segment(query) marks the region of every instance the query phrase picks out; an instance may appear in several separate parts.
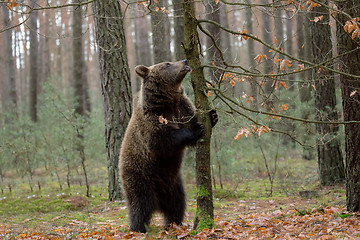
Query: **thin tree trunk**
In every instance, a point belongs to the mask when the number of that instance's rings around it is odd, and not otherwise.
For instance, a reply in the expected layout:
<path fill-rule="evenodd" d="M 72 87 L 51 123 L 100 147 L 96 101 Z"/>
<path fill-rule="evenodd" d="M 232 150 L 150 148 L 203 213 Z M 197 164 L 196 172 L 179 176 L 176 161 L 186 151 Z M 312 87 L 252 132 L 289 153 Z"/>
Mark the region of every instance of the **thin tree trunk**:
<path fill-rule="evenodd" d="M 73 64 L 72 81 L 74 84 L 74 96 L 76 104 L 75 105 L 75 114 L 78 114 L 80 116 L 85 116 L 84 100 L 83 93 L 84 84 L 83 80 L 84 78 L 83 74 L 84 60 L 83 42 L 82 23 L 82 10 L 80 6 L 75 6 L 73 10 L 72 36 L 72 40 L 73 50 L 72 52 L 73 56 Z M 81 0 L 73 0 L 73 3 L 81 3 Z"/>
<path fill-rule="evenodd" d="M 72 66 L 72 60 L 71 55 L 72 49 L 71 38 L 67 37 L 60 39 L 60 46 L 57 46 L 56 42 L 52 40 L 52 48 L 54 56 L 54 70 L 52 75 L 56 76 L 61 77 L 61 86 L 64 94 L 68 97 L 70 85 L 70 66 Z M 64 26 L 61 30 L 65 36 L 71 36 L 70 27 L 70 22 L 71 16 L 68 11 L 61 11 L 61 22 L 62 20 L 61 26 Z M 55 14 L 52 15 L 53 29 L 55 35 L 57 31 L 58 32 L 57 28 L 55 24 L 56 23 Z"/>
<path fill-rule="evenodd" d="M 285 12 L 287 13 L 285 13 L 287 17 L 285 21 L 286 21 L 286 41 L 284 42 L 284 46 L 285 52 L 291 56 L 292 56 L 294 51 L 293 48 L 293 38 L 294 40 L 293 31 L 294 27 L 293 26 L 293 21 L 291 17 L 291 13 Z M 295 87 L 295 85 L 293 82 L 289 82 L 288 86 L 290 91 L 294 91 Z M 288 76 L 288 79 L 292 81 L 293 80 L 295 79 L 294 74 L 292 74 Z"/>
<path fill-rule="evenodd" d="M 130 71 L 128 66 L 127 57 L 125 36 L 120 2 L 116 0 L 96 0 L 93 4 L 93 10 L 95 18 L 95 22 L 96 38 L 98 47 L 101 76 L 101 86 L 104 104 L 105 118 L 105 137 L 108 166 L 109 183 L 108 188 L 110 201 L 121 199 L 120 183 L 119 176 L 118 163 L 121 143 L 131 115 L 131 104 L 132 100 L 131 96 Z"/>
<path fill-rule="evenodd" d="M 319 178 L 322 185 L 331 185 L 345 181 L 345 173 L 342 153 L 340 147 L 340 142 L 338 138 L 338 125 L 318 124 L 316 125 L 317 135 L 317 153 Z M 316 120 L 321 121 L 338 121 L 338 116 L 336 109 L 335 81 L 333 73 L 324 69 L 314 69 L 315 89 L 315 102 Z M 313 19 L 321 14 L 324 18 L 319 22 L 312 22 L 310 26 L 312 41 L 312 50 L 315 63 L 320 63 L 333 56 L 332 50 L 331 33 L 329 22 L 330 21 L 329 12 L 327 8 L 321 6 L 311 11 L 310 19 Z"/>
<path fill-rule="evenodd" d="M 279 7 L 275 9 L 274 21 L 275 29 L 275 38 L 276 36 L 275 46 L 280 49 L 283 49 L 284 47 L 284 39 L 283 20 L 283 12 L 282 8 Z M 277 2 L 278 2 L 277 4 L 281 3 L 277 1 L 272 1 L 276 3 Z"/>
<path fill-rule="evenodd" d="M 268 44 L 272 44 L 272 38 L 271 23 L 272 25 L 270 14 L 268 10 L 268 7 L 263 7 L 261 16 L 262 20 L 262 40 Z M 273 63 L 270 58 L 263 60 L 263 68 L 264 74 L 268 74 L 272 72 L 273 70 Z M 270 93 L 272 92 L 273 86 L 272 88 L 273 82 L 271 78 L 265 78 L 265 93 L 269 94 Z M 263 45 L 263 50 L 262 54 L 269 55 L 269 50 L 270 50 L 267 46 Z M 261 3 L 265 5 L 270 4 L 269 0 L 261 0 Z"/>
<path fill-rule="evenodd" d="M 47 11 L 44 11 L 43 22 L 42 21 L 43 25 L 42 27 L 43 29 L 42 35 L 43 33 L 42 40 L 43 47 L 42 58 L 42 72 L 41 81 L 44 82 L 48 80 L 50 76 L 50 59 L 49 44 L 50 26 L 49 22 L 50 16 L 49 10 L 45 10 Z"/>
<path fill-rule="evenodd" d="M 195 98 L 195 105 L 199 112 L 199 121 L 203 123 L 205 127 L 205 131 L 203 139 L 197 142 L 196 149 L 196 173 L 197 195 L 197 208 L 194 221 L 194 229 L 212 228 L 214 225 L 214 212 L 212 190 L 210 160 L 210 144 L 212 128 L 211 128 L 210 117 L 208 113 L 209 107 L 209 103 L 207 97 L 204 92 L 206 88 L 206 82 L 199 57 L 199 42 L 195 15 L 194 2 L 191 0 L 184 0 L 184 13 L 185 35 L 184 46 L 186 57 L 189 62 L 189 64 L 193 69 L 191 76 L 191 81 L 193 86 Z"/>
<path fill-rule="evenodd" d="M 30 116 L 33 122 L 37 122 L 37 99 L 38 91 L 37 93 L 38 81 L 38 74 L 39 70 L 38 65 L 38 44 L 37 33 L 38 29 L 37 25 L 38 13 L 37 11 L 32 11 L 31 14 L 29 21 L 30 41 L 30 77 L 30 95 L 29 93 L 30 101 L 30 107 L 29 105 L 30 112 Z M 33 7 L 36 7 L 37 1 L 38 0 L 34 0 L 29 4 Z"/>
<path fill-rule="evenodd" d="M 13 31 L 12 29 L 5 32 L 5 64 L 7 72 L 6 76 L 8 77 L 7 80 L 9 88 L 9 97 L 10 103 L 8 107 L 7 108 L 11 114 L 16 114 L 17 104 L 16 78 L 15 73 L 15 65 L 13 53 L 13 49 L 12 38 Z M 4 20 L 4 26 L 6 27 L 10 27 L 10 22 L 9 11 L 5 5 L 2 5 Z"/>
<path fill-rule="evenodd" d="M 87 87 L 85 83 L 86 81 L 86 75 L 84 72 L 84 60 L 82 24 L 82 11 L 81 6 L 75 6 L 73 12 L 72 36 L 73 42 L 73 68 L 72 81 L 74 84 L 75 114 L 75 118 L 86 118 L 85 103 L 85 98 L 86 94 L 84 92 L 86 91 L 85 86 Z M 77 136 L 76 147 L 79 152 L 80 159 L 83 172 L 87 189 L 87 197 L 90 197 L 90 187 L 89 185 L 85 162 L 86 162 L 85 150 L 84 141 L 84 126 L 81 122 L 77 128 Z M 82 0 L 73 0 L 73 3 L 81 3 Z"/>
<path fill-rule="evenodd" d="M 345 73 L 356 75 L 356 78 L 342 74 L 340 76 L 343 104 L 344 121 L 360 121 L 360 91 L 360 82 L 359 78 L 360 74 L 360 51 L 358 50 L 342 56 L 344 53 L 358 48 L 358 36 L 353 40 L 350 33 L 345 32 L 343 27 L 346 21 L 352 21 L 348 17 L 338 13 L 337 18 L 338 22 L 337 29 L 338 49 L 340 57 L 340 70 Z M 345 124 L 345 131 L 346 173 L 346 185 L 347 207 L 347 211 L 360 211 L 360 189 L 359 185 L 360 181 L 360 156 L 359 152 L 360 146 L 360 124 Z M 360 0 L 348 0 L 337 3 L 339 10 L 343 11 L 353 17 L 357 17 L 360 16 Z"/>
<path fill-rule="evenodd" d="M 297 17 L 297 33 L 298 57 L 301 59 L 310 60 L 310 52 L 306 49 L 310 49 L 311 45 L 311 38 L 307 38 L 310 36 L 307 32 L 309 32 L 308 25 L 306 17 L 307 12 L 301 12 Z M 307 106 L 309 105 L 312 98 L 312 88 L 310 83 L 311 77 L 311 71 L 306 71 L 299 74 L 300 81 L 303 81 L 298 83 L 299 91 L 299 95 L 301 103 Z M 314 159 L 314 149 L 309 147 L 305 146 L 303 148 L 302 157 L 307 160 L 310 160 Z M 310 136 L 311 136 L 310 129 L 310 125 L 305 125 L 305 131 L 302 140 L 304 144 L 309 145 L 311 141 Z M 309 119 L 310 115 L 310 111 L 305 108 L 301 114 L 303 119 Z"/>
<path fill-rule="evenodd" d="M 251 71 L 254 71 L 255 65 L 255 64 L 254 58 L 256 57 L 255 48 L 255 44 L 254 40 L 250 38 L 246 41 L 248 53 L 248 59 L 250 66 L 249 66 Z M 251 90 L 251 95 L 254 99 L 253 103 L 252 101 L 252 106 L 255 108 L 259 107 L 258 106 L 258 90 L 259 92 L 258 86 L 257 79 L 256 77 L 252 77 L 250 82 Z M 252 9 L 249 7 L 245 9 L 245 20 L 246 18 L 245 28 L 250 34 L 254 34 L 253 21 L 253 16 Z"/>

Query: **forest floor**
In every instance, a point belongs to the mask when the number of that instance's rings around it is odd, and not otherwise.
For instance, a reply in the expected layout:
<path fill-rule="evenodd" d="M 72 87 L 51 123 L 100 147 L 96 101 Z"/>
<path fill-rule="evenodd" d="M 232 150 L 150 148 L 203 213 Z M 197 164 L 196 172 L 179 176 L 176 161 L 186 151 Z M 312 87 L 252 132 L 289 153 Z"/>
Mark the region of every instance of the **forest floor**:
<path fill-rule="evenodd" d="M 232 194 L 225 194 L 219 190 L 215 194 L 215 229 L 205 229 L 200 232 L 192 230 L 192 223 L 197 203 L 189 197 L 185 222 L 183 226 L 173 226 L 167 231 L 163 229 L 161 215 L 155 215 L 149 228 L 149 233 L 141 234 L 129 231 L 127 223 L 127 210 L 124 202 L 108 202 L 104 196 L 87 198 L 75 193 L 68 194 L 64 193 L 49 195 L 10 196 L 0 197 L 0 239 L 360 239 L 360 214 L 347 212 L 345 206 L 345 196 L 344 185 L 333 187 L 321 188 L 315 187 L 310 191 L 303 191 L 289 196 L 237 197 Z"/>

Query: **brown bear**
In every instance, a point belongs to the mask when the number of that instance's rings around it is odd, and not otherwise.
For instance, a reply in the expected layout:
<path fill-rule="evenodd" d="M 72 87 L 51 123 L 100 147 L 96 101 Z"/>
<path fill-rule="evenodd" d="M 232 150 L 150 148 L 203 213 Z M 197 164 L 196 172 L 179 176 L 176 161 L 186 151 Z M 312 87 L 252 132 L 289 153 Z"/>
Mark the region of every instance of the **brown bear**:
<path fill-rule="evenodd" d="M 149 225 L 152 214 L 157 210 L 164 215 L 165 225 L 168 226 L 172 223 L 181 224 L 183 220 L 185 211 L 185 195 L 180 170 L 182 160 L 185 147 L 189 145 L 193 145 L 203 136 L 204 126 L 198 122 L 195 113 L 195 108 L 191 101 L 184 95 L 181 83 L 186 75 L 191 69 L 188 65 L 186 60 L 181 61 L 160 63 L 149 67 L 143 66 L 136 66 L 135 71 L 142 79 L 142 86 L 139 94 L 134 100 L 133 112 L 122 143 L 119 162 L 120 174 L 129 212 L 130 226 L 130 231 L 146 232 L 145 225 Z M 213 126 L 217 121 L 216 113 L 213 109 L 210 113 Z"/>

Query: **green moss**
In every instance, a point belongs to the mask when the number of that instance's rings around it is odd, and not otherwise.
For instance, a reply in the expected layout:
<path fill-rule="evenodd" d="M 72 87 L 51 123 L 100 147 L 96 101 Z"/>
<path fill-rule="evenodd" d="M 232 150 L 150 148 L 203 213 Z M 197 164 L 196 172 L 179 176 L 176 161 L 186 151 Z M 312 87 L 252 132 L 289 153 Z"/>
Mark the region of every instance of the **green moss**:
<path fill-rule="evenodd" d="M 208 191 L 205 187 L 206 186 L 200 185 L 198 188 L 197 196 L 200 197 L 209 197 L 210 195 Z"/>
<path fill-rule="evenodd" d="M 206 212 L 204 210 L 198 209 L 196 213 L 196 215 L 195 219 L 198 219 L 199 221 L 196 229 L 199 231 L 206 228 L 210 229 L 214 227 L 214 219 Z"/>
<path fill-rule="evenodd" d="M 209 216 L 206 217 L 200 220 L 199 221 L 197 228 L 200 231 L 206 228 L 210 229 L 214 227 L 214 222 L 213 218 L 212 218 Z"/>

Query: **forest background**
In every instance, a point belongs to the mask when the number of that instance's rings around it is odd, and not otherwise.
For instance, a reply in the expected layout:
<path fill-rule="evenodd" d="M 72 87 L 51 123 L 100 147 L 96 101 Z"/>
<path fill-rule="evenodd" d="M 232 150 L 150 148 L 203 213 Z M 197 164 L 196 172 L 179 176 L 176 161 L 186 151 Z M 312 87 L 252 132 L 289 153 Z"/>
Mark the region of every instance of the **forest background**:
<path fill-rule="evenodd" d="M 359 210 L 360 192 L 358 188 L 360 161 L 356 153 L 359 148 L 359 57 L 359 15 L 360 3 L 352 1 L 194 1 L 78 1 L 40 0 L 12 1 L 1 3 L 0 22 L 1 128 L 0 133 L 0 184 L 3 207 L 18 195 L 33 198 L 43 197 L 47 192 L 68 196 L 77 195 L 112 200 L 121 200 L 116 161 L 123 132 L 131 112 L 131 98 L 140 89 L 140 80 L 132 70 L 139 64 L 149 66 L 157 62 L 188 59 L 194 70 L 191 80 L 188 76 L 183 83 L 186 92 L 202 110 L 217 109 L 220 123 L 207 136 L 210 148 L 201 153 L 200 147 L 188 149 L 183 166 L 184 181 L 188 184 L 190 197 L 199 200 L 199 155 L 212 157 L 205 160 L 206 189 L 213 193 L 217 202 L 223 199 L 253 199 L 301 196 L 307 198 L 318 197 L 322 186 L 337 185 L 336 191 L 341 193 L 336 201 L 350 212 Z M 192 59 L 193 48 L 199 51 Z M 16 214 L 3 211 L 4 216 Z M 106 19 L 105 30 L 101 19 Z M 205 78 L 197 77 L 200 71 Z"/>

